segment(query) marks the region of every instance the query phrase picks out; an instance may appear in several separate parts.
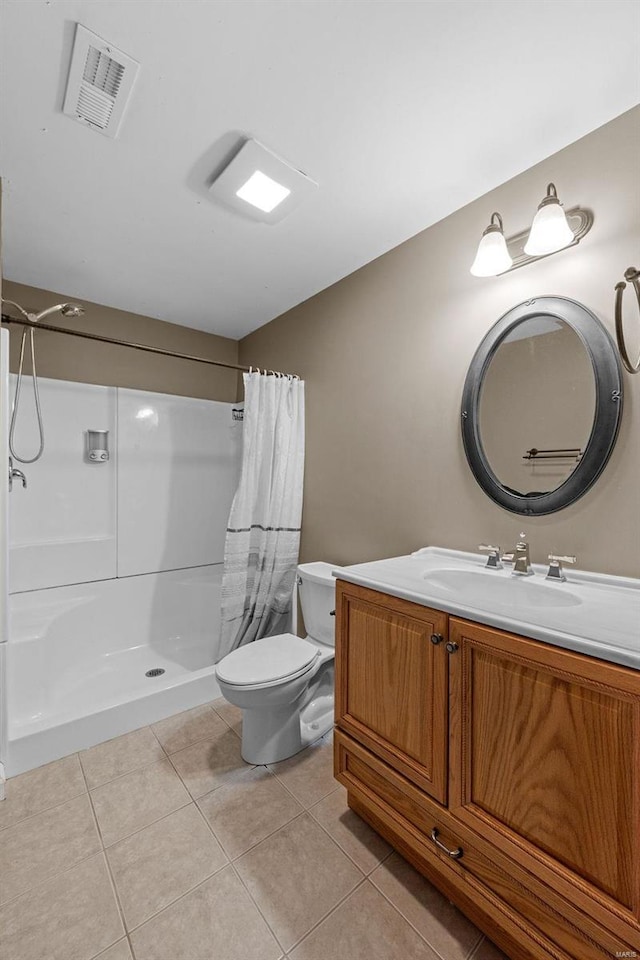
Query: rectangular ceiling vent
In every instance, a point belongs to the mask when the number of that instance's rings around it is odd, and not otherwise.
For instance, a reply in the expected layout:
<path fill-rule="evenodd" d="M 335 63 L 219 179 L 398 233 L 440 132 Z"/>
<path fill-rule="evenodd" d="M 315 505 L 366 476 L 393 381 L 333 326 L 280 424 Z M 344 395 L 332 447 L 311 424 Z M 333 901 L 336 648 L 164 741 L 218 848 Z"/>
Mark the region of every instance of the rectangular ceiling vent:
<path fill-rule="evenodd" d="M 116 136 L 139 69 L 138 63 L 81 25 L 77 24 L 63 111 L 67 115 L 112 138 Z"/>

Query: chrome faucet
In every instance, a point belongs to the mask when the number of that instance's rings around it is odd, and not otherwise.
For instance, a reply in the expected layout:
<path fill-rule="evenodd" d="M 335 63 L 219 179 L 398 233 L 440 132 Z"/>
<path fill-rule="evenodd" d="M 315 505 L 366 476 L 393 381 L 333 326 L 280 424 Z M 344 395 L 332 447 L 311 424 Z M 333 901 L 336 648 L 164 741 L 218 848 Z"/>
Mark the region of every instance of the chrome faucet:
<path fill-rule="evenodd" d="M 477 550 L 488 554 L 486 567 L 492 569 L 502 569 L 501 554 L 500 547 L 496 547 L 486 544 L 480 544 Z"/>
<path fill-rule="evenodd" d="M 9 457 L 9 465 L 8 488 L 10 493 L 13 488 L 13 480 L 17 479 L 21 480 L 23 488 L 27 488 L 27 480 L 25 474 L 19 469 L 13 467 L 13 461 L 12 457 Z"/>
<path fill-rule="evenodd" d="M 577 559 L 576 555 L 564 556 L 549 554 L 547 559 L 550 561 L 549 568 L 546 579 L 558 582 L 566 582 L 566 577 L 563 570 L 563 563 L 569 563 L 571 564 L 576 563 Z"/>
<path fill-rule="evenodd" d="M 512 576 L 530 576 L 535 574 L 531 567 L 529 549 L 529 545 L 523 538 L 516 543 L 514 552 L 503 555 L 502 560 L 507 563 L 512 563 L 513 567 Z M 524 538 L 525 535 L 522 531 L 519 537 Z"/>

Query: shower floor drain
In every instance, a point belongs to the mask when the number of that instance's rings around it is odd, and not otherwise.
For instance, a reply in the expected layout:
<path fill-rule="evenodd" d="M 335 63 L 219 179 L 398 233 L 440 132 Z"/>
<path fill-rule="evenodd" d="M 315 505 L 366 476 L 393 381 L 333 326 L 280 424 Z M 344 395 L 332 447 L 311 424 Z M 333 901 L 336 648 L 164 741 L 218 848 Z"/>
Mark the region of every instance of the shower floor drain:
<path fill-rule="evenodd" d="M 145 674 L 146 677 L 151 678 L 160 676 L 165 673 L 165 668 L 154 668 L 149 670 Z"/>

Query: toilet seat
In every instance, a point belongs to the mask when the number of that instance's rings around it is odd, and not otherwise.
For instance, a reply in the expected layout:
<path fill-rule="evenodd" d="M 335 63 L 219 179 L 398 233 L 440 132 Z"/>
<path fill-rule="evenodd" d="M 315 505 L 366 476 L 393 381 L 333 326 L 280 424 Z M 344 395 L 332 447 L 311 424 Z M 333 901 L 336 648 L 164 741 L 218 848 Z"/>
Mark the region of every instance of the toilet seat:
<path fill-rule="evenodd" d="M 216 669 L 217 677 L 225 683 L 238 687 L 251 687 L 266 686 L 295 679 L 309 670 L 320 655 L 319 649 L 307 641 L 290 633 L 286 633 L 252 642 L 231 652 L 218 663 Z"/>

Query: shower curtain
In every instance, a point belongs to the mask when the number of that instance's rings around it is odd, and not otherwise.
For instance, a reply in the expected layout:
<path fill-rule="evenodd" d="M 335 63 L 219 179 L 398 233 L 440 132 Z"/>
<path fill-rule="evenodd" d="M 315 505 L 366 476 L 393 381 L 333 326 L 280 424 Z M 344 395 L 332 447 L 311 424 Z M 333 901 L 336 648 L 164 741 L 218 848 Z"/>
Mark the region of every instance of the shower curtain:
<path fill-rule="evenodd" d="M 293 587 L 298 558 L 302 504 L 305 435 L 304 430 L 304 382 L 296 378 L 251 372 L 243 375 L 245 393 L 242 461 L 240 482 L 232 504 L 226 536 L 222 590 L 222 617 L 220 643 L 216 662 L 241 644 L 289 630 Z"/>

